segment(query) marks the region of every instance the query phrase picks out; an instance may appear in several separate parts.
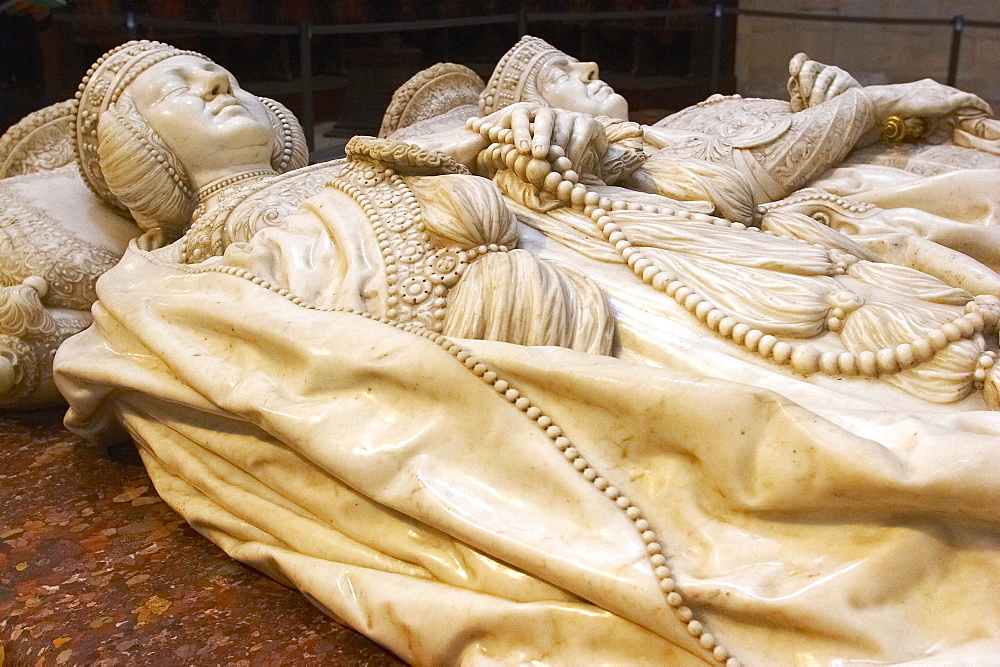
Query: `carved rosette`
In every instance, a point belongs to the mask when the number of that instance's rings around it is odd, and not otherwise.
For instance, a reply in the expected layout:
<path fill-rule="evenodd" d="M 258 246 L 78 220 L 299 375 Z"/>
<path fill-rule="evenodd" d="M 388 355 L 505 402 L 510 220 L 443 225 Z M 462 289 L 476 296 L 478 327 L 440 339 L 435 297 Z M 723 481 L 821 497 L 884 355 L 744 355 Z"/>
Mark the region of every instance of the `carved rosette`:
<path fill-rule="evenodd" d="M 441 332 L 446 312 L 448 287 L 458 281 L 468 262 L 467 255 L 456 248 L 441 252 L 432 246 L 424 224 L 420 203 L 399 174 L 373 160 L 354 157 L 329 184 L 351 196 L 359 205 L 370 221 L 384 262 L 388 286 L 386 318 L 397 323 L 418 323 L 434 331 Z"/>

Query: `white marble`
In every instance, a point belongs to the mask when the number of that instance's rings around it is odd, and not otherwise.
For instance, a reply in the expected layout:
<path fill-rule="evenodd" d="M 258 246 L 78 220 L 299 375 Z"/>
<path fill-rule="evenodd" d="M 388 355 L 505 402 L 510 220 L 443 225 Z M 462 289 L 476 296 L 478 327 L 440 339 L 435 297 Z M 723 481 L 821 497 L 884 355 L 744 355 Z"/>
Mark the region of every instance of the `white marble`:
<path fill-rule="evenodd" d="M 256 103 L 231 94 L 236 85 L 203 59 L 158 45 L 133 46 L 100 61 L 82 88 L 81 106 L 100 119 L 82 122 L 77 144 L 84 175 L 98 193 L 129 208 L 153 243 L 134 244 L 100 282 L 92 327 L 63 343 L 54 366 L 72 429 L 90 438 L 133 437 L 160 495 L 226 552 L 301 590 L 316 604 L 416 664 L 993 664 L 1000 655 L 1000 611 L 993 593 L 1000 579 L 1000 422 L 995 363 L 999 289 L 988 245 L 992 208 L 964 208 L 945 184 L 992 176 L 995 126 L 978 98 L 930 82 L 864 89 L 839 70 L 796 57 L 790 68 L 795 109 L 782 102 L 716 97 L 646 128 L 626 121 L 623 101 L 598 80 L 596 66 L 577 62 L 538 40 L 526 39 L 505 56 L 481 94 L 479 114 L 466 116 L 475 81 L 453 68 L 405 87 L 405 95 L 457 104 L 394 102 L 388 139 L 355 138 L 345 161 L 271 174 L 286 151 L 261 151 Z M 100 125 L 127 122 L 156 146 L 149 169 L 172 165 L 147 198 L 114 176 L 114 136 L 101 137 Z M 853 150 L 899 129 L 947 141 L 933 156 L 921 144 Z M 206 156 L 184 157 L 231 131 L 224 114 L 242 129 Z M 182 125 L 145 117 L 178 105 L 191 117 Z M 182 210 L 191 223 L 179 240 L 155 249 L 158 233 L 167 241 Z M 951 150 L 980 157 L 972 174 L 948 164 Z M 181 83 L 160 84 L 162 72 L 180 72 Z M 275 149 L 284 126 L 272 123 Z"/>
<path fill-rule="evenodd" d="M 306 163 L 305 141 L 297 121 L 281 104 L 243 92 L 228 72 L 199 54 L 142 43 L 130 43 L 111 53 L 129 54 L 129 59 L 104 56 L 87 74 L 77 97 L 31 114 L 0 136 L 0 364 L 0 408 L 28 409 L 60 404 L 62 400 L 52 382 L 52 357 L 63 340 L 90 325 L 97 278 L 118 262 L 132 237 L 142 249 L 152 250 L 175 240 L 190 224 L 198 204 L 211 205 L 220 183 L 283 172 Z M 213 127 L 211 135 L 188 135 L 184 129 L 203 120 Z M 168 146 L 160 137 L 171 136 Z"/>

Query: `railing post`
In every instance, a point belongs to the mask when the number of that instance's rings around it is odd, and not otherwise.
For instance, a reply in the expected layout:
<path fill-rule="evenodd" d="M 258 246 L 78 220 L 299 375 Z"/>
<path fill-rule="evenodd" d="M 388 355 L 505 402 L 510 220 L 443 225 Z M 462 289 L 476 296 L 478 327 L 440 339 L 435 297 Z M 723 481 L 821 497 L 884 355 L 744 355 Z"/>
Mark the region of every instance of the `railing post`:
<path fill-rule="evenodd" d="M 301 122 L 308 148 L 310 152 L 314 149 L 314 113 L 312 67 L 312 50 L 311 46 L 312 30 L 312 25 L 304 21 L 300 24 L 299 39 L 299 50 L 302 107 L 301 116 Z"/>
<path fill-rule="evenodd" d="M 947 81 L 947 85 L 952 86 L 956 85 L 960 53 L 962 34 L 964 30 L 966 21 L 964 15 L 957 15 L 953 17 Z"/>
<path fill-rule="evenodd" d="M 722 37 L 722 22 L 724 14 L 724 7 L 722 3 L 716 3 L 713 7 L 713 36 L 712 51 L 711 74 L 711 93 L 715 93 L 719 92 L 720 83 L 721 59 Z"/>

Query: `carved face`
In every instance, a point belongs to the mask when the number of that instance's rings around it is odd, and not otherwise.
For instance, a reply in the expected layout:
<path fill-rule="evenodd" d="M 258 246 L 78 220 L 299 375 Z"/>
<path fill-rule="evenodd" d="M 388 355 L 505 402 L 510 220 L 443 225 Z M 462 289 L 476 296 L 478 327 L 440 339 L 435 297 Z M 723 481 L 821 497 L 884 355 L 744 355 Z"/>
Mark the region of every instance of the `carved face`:
<path fill-rule="evenodd" d="M 198 174 L 214 176 L 221 172 L 237 170 L 250 165 L 268 164 L 275 139 L 266 110 L 258 98 L 241 89 L 231 74 L 220 66 L 194 56 L 183 55 L 170 58 L 151 67 L 138 76 L 128 89 L 141 116 L 174 153 L 195 181 L 201 180 Z"/>
<path fill-rule="evenodd" d="M 599 71 L 595 62 L 581 62 L 568 56 L 561 56 L 546 63 L 538 75 L 537 88 L 543 99 L 552 107 L 585 113 L 595 116 L 607 116 L 624 120 L 628 118 L 628 106 L 626 100 L 615 92 L 608 84 L 599 79 Z"/>

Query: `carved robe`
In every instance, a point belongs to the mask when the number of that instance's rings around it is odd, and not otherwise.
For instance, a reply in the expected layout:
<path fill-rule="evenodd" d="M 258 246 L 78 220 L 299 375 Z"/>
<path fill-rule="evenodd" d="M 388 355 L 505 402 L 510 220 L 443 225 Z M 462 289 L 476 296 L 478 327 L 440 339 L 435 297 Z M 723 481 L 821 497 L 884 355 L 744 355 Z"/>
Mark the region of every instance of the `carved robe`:
<path fill-rule="evenodd" d="M 301 590 L 317 605 L 416 664 L 719 664 L 693 633 L 692 622 L 747 665 L 792 664 L 803 656 L 818 663 L 962 659 L 999 654 L 1000 612 L 993 594 L 1000 582 L 1000 417 L 995 413 L 941 409 L 894 393 L 891 411 L 876 397 L 808 384 L 718 352 L 725 343 L 694 335 L 646 304 L 616 298 L 624 359 L 562 349 L 424 335 L 354 313 L 316 308 L 314 299 L 297 303 L 281 291 L 314 286 L 334 301 L 365 299 L 367 279 L 336 258 L 317 252 L 342 224 L 312 205 L 273 231 L 202 265 L 180 265 L 173 256 L 132 251 L 101 280 L 94 327 L 64 344 L 56 361 L 58 380 L 71 405 L 67 423 L 88 437 L 108 436 L 120 421 L 136 443 L 159 493 L 195 527 L 234 556 Z M 675 336 L 672 343 L 637 364 L 642 336 Z M 555 254 L 540 235 L 528 231 L 522 243 L 535 253 Z M 600 279 L 598 264 L 577 260 L 577 267 Z M 311 273 L 283 270 L 312 257 Z M 706 377 L 702 365 L 745 382 Z M 802 398 L 795 403 L 765 388 L 768 384 Z"/>

